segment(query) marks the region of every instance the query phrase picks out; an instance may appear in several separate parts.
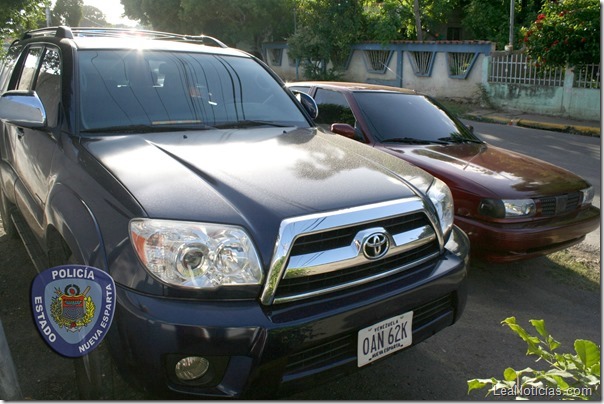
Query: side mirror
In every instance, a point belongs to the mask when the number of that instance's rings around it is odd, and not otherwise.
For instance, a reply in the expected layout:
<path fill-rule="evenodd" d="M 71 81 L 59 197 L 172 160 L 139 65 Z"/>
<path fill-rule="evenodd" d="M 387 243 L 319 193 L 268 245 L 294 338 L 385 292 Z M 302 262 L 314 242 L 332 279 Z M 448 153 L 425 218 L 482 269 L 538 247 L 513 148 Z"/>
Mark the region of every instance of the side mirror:
<path fill-rule="evenodd" d="M 292 90 L 293 94 L 295 95 L 297 99 L 302 105 L 307 112 L 308 112 L 312 119 L 316 119 L 319 113 L 318 106 L 314 99 L 306 93 L 296 90 Z"/>
<path fill-rule="evenodd" d="M 355 129 L 351 125 L 343 123 L 333 123 L 330 128 L 331 132 L 338 134 L 351 139 L 355 139 L 355 141 L 357 137 L 357 133 Z"/>
<path fill-rule="evenodd" d="M 46 113 L 43 104 L 35 92 L 31 91 L 21 91 L 15 90 L 7 92 L 0 97 L 0 119 L 6 122 L 20 126 L 32 128 L 39 128 L 46 126 Z"/>

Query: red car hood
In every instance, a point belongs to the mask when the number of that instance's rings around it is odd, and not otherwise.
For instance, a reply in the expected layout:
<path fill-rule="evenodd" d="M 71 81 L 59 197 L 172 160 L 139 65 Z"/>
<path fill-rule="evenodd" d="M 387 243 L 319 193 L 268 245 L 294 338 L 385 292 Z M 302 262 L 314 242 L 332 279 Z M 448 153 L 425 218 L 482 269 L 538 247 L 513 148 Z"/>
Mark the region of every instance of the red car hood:
<path fill-rule="evenodd" d="M 580 177 L 566 170 L 538 159 L 486 144 L 463 143 L 459 144 L 421 146 L 413 145 L 381 145 L 377 147 L 414 164 L 442 179 L 453 189 L 457 188 L 486 197 L 511 198 L 520 198 L 562 194 L 588 187 L 588 183 Z"/>

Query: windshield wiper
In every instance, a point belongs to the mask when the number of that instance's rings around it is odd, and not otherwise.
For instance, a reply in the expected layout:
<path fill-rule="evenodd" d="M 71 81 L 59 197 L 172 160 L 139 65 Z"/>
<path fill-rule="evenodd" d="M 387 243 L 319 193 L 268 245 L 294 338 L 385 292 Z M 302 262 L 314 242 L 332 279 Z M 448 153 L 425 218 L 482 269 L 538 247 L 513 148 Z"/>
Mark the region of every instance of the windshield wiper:
<path fill-rule="evenodd" d="M 181 131 L 198 130 L 203 130 L 210 129 L 210 126 L 198 124 L 193 126 L 171 125 L 153 125 L 138 124 L 134 125 L 111 126 L 98 128 L 85 129 L 80 132 L 87 133 L 140 133 L 163 132 Z"/>
<path fill-rule="evenodd" d="M 445 142 L 458 143 L 470 143 L 483 144 L 484 142 L 478 139 L 465 138 L 455 136 L 457 137 L 452 137 L 440 138 L 438 139 Z"/>
<path fill-rule="evenodd" d="M 441 140 L 443 139 L 435 140 L 420 139 L 409 137 L 404 137 L 402 138 L 394 138 L 386 139 L 382 140 L 382 143 L 395 143 L 418 144 L 438 144 L 445 145 L 449 143 L 449 142 Z"/>
<path fill-rule="evenodd" d="M 261 126 L 284 127 L 290 127 L 293 125 L 282 124 L 274 121 L 252 120 L 243 120 L 239 121 L 229 122 L 217 125 L 215 127 L 220 129 L 233 128 L 245 128 Z"/>

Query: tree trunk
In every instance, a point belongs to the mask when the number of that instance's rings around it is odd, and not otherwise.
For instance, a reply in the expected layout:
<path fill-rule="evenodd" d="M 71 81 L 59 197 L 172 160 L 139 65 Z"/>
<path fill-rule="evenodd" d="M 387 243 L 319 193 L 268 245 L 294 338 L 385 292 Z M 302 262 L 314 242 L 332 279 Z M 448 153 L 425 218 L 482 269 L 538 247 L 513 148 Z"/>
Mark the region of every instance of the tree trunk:
<path fill-rule="evenodd" d="M 415 22 L 417 34 L 417 40 L 419 41 L 423 41 L 423 34 L 421 26 L 421 20 L 420 11 L 419 0 L 414 0 L 414 10 Z"/>

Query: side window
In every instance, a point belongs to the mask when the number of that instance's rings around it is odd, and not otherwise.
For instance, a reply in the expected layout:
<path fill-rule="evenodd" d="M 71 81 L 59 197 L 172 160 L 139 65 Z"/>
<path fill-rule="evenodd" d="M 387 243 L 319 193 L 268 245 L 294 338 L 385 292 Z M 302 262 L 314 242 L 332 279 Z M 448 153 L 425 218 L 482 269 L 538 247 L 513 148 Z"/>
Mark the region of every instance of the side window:
<path fill-rule="evenodd" d="M 318 89 L 316 93 L 315 100 L 319 107 L 319 115 L 314 121 L 319 125 L 328 129 L 332 123 L 346 123 L 354 127 L 356 121 L 347 101 L 346 100 L 343 94 L 335 91 L 320 89 Z"/>
<path fill-rule="evenodd" d="M 35 78 L 35 74 L 38 67 L 39 61 L 42 54 L 43 47 L 32 47 L 27 50 L 27 54 L 25 59 L 17 85 L 16 89 L 21 90 L 28 90 L 32 89 L 32 85 Z"/>
<path fill-rule="evenodd" d="M 61 101 L 61 60 L 59 51 L 55 48 L 48 47 L 45 51 L 34 88 L 45 108 L 48 121 L 48 126 L 53 127 L 57 125 L 58 121 L 58 117 L 59 105 Z"/>

